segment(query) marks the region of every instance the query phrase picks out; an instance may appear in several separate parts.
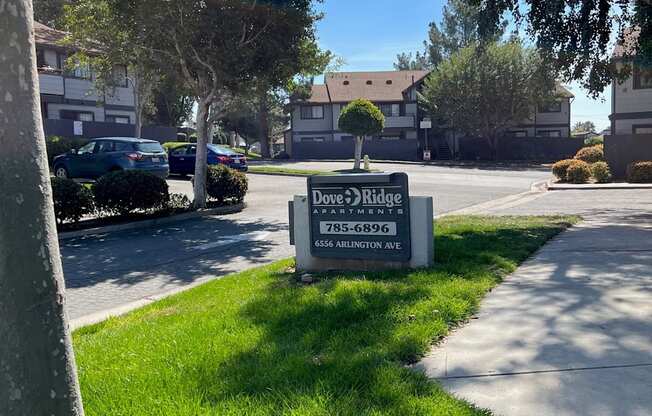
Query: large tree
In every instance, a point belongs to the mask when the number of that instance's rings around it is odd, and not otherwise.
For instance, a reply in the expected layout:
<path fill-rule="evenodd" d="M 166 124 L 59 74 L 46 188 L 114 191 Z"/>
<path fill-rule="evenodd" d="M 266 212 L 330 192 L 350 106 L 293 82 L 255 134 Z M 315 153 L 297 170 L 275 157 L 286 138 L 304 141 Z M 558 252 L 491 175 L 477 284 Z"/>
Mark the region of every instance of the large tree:
<path fill-rule="evenodd" d="M 63 19 L 65 5 L 73 4 L 74 0 L 33 0 L 34 20 L 54 28 L 59 29 L 64 26 Z"/>
<path fill-rule="evenodd" d="M 435 69 L 439 63 L 448 58 L 461 49 L 480 40 L 479 25 L 480 20 L 479 7 L 464 0 L 449 0 L 443 9 L 442 18 L 439 24 L 433 21 L 429 25 L 428 40 L 423 42 L 424 52 L 417 52 L 413 59 L 411 53 L 397 55 L 397 60 L 395 64 L 395 69 Z M 496 41 L 504 32 L 507 23 L 502 21 L 491 31 L 483 34 L 485 39 Z"/>
<path fill-rule="evenodd" d="M 0 297 L 0 415 L 33 415 L 82 416 L 83 412 L 71 339 L 65 312 L 64 282 L 52 202 L 52 195 L 41 116 L 35 46 L 33 37 L 32 0 L 15 0 L 9 3 L 3 2 L 0 7 L 0 76 L 0 181 Z"/>
<path fill-rule="evenodd" d="M 574 124 L 572 131 L 574 133 L 584 133 L 588 132 L 591 133 L 595 133 L 596 129 L 595 124 L 591 121 L 587 121 L 581 122 L 579 121 Z"/>
<path fill-rule="evenodd" d="M 446 126 L 469 136 L 485 138 L 494 155 L 497 140 L 504 131 L 513 124 L 530 118 L 536 105 L 554 99 L 555 75 L 551 68 L 541 57 L 536 50 L 524 48 L 517 40 L 504 43 L 493 43 L 482 48 L 473 45 L 461 50 L 439 65 L 437 70 L 426 79 L 420 100 L 423 106 L 431 113 L 444 122 Z"/>
<path fill-rule="evenodd" d="M 190 119 L 194 103 L 194 98 L 185 89 L 183 84 L 178 82 L 176 78 L 165 75 L 161 77 L 160 81 L 154 88 L 153 93 L 152 104 L 146 117 L 151 124 L 178 127 Z"/>
<path fill-rule="evenodd" d="M 133 92 L 133 101 L 135 110 L 134 133 L 135 137 L 141 137 L 144 117 L 146 110 L 151 104 L 155 86 L 159 83 L 160 75 L 159 67 L 155 65 L 143 49 L 138 47 L 135 31 L 124 25 L 123 16 L 117 13 L 110 0 L 77 0 L 75 4 L 65 7 L 65 25 L 70 34 L 67 39 L 68 43 L 80 49 L 70 60 L 80 62 L 92 68 L 96 79 L 94 85 L 104 95 L 113 96 L 119 87 L 130 87 Z"/>
<path fill-rule="evenodd" d="M 567 0 L 466 0 L 469 4 L 480 8 L 479 33 L 492 33 L 505 14 L 511 13 L 516 22 L 524 26 L 528 35 L 535 40 L 536 46 L 546 55 L 546 59 L 552 60 L 565 80 L 578 80 L 594 96 L 599 95 L 614 78 L 619 79 L 629 74 L 632 68 L 628 65 L 613 66 L 611 54 L 615 34 L 619 43 L 634 30 L 638 35 L 638 42 L 625 52 L 643 65 L 652 65 L 652 3 L 648 0 L 623 1 L 619 0 L 585 1 Z"/>
<path fill-rule="evenodd" d="M 157 0 L 143 0 L 136 2 L 128 0 L 105 0 L 114 8 L 126 30 L 136 32 L 135 45 L 149 53 L 149 58 L 170 75 L 180 74 L 179 80 L 197 100 L 196 124 L 198 144 L 194 182 L 194 207 L 199 208 L 204 207 L 206 202 L 206 168 L 208 135 L 215 121 L 223 115 L 232 99 L 243 88 L 249 89 L 254 84 L 274 74 L 280 61 L 279 54 L 288 62 L 299 59 L 302 45 L 308 40 L 314 39 L 314 24 L 319 16 L 313 12 L 311 0 L 172 0 L 165 2 Z"/>

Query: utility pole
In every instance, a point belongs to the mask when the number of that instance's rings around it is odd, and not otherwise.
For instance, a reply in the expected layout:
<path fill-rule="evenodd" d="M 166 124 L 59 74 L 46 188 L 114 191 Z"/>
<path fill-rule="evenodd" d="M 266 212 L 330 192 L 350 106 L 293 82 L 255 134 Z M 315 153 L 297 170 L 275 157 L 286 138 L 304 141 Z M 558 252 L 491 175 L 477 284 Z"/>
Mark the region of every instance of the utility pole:
<path fill-rule="evenodd" d="M 0 150 L 0 278 L 0 415 L 23 416 L 47 415 L 60 416 L 83 416 L 83 411 L 70 335 L 64 308 L 64 283 L 52 202 L 52 197 L 41 116 L 33 27 L 33 9 L 31 0 L 0 1 Z"/>

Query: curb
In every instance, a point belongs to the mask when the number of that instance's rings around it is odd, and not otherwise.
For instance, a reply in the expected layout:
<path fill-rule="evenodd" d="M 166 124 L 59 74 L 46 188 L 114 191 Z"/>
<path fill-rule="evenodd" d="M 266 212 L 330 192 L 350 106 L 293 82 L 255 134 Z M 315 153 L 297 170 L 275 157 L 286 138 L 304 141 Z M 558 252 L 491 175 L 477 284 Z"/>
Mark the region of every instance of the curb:
<path fill-rule="evenodd" d="M 82 230 L 59 233 L 58 237 L 59 241 L 63 240 L 113 232 L 146 228 L 167 224 L 184 221 L 192 219 L 215 215 L 226 215 L 240 212 L 247 207 L 245 202 L 223 207 L 207 209 L 166 217 L 138 221 L 100 227 L 91 228 Z"/>
<path fill-rule="evenodd" d="M 257 175 L 276 176 L 297 177 L 307 178 L 308 177 L 313 176 L 315 175 L 303 174 L 284 173 L 276 172 L 246 172 L 246 174 L 251 175 Z"/>
<path fill-rule="evenodd" d="M 633 190 L 652 189 L 652 184 L 631 184 L 627 183 L 613 184 L 560 184 L 550 181 L 547 185 L 548 190 L 553 191 L 578 190 Z"/>
<path fill-rule="evenodd" d="M 441 160 L 428 162 L 420 161 L 383 160 L 376 160 L 372 159 L 370 163 L 381 163 L 407 165 L 440 166 L 441 167 L 480 167 L 495 166 L 505 168 L 513 167 L 518 168 L 523 168 L 544 169 L 549 170 L 550 163 L 546 162 L 526 161 L 520 163 L 500 162 L 490 162 L 458 161 L 445 161 Z M 277 160 L 267 160 L 255 161 L 261 163 L 250 163 L 250 166 L 262 165 L 289 162 L 353 162 L 353 159 L 287 159 Z"/>

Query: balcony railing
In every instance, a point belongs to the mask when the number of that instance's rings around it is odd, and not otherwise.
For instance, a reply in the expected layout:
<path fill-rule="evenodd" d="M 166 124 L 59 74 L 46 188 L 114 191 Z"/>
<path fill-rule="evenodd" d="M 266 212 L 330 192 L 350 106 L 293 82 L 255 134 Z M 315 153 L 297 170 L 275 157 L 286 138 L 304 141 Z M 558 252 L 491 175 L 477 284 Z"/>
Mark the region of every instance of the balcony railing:
<path fill-rule="evenodd" d="M 385 128 L 416 128 L 415 117 L 411 115 L 406 116 L 390 116 L 385 118 Z"/>

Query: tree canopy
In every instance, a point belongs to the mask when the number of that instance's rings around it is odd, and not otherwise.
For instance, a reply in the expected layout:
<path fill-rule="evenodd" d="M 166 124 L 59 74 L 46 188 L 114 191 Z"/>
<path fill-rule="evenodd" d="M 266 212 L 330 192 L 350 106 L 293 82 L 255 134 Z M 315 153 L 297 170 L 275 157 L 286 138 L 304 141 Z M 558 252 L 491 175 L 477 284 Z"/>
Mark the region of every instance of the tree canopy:
<path fill-rule="evenodd" d="M 576 122 L 573 127 L 572 130 L 573 133 L 585 132 L 594 133 L 596 132 L 596 128 L 595 124 L 591 121 L 584 121 L 582 122 Z"/>
<path fill-rule="evenodd" d="M 628 75 L 631 66 L 615 66 L 612 61 L 613 35 L 617 34 L 617 41 L 623 42 L 625 36 L 635 28 L 639 33 L 637 46 L 630 52 L 644 65 L 652 65 L 652 3 L 644 0 L 630 1 L 605 0 L 600 1 L 552 0 L 467 0 L 470 5 L 480 8 L 479 34 L 493 33 L 505 14 L 512 14 L 517 24 L 524 26 L 527 33 L 546 57 L 554 62 L 561 76 L 568 81 L 577 79 L 594 96 L 598 95 L 614 78 L 618 79 Z"/>
<path fill-rule="evenodd" d="M 342 110 L 339 117 L 338 126 L 340 130 L 353 135 L 357 137 L 361 137 L 375 135 L 381 133 L 384 128 L 385 119 L 380 109 L 368 100 L 364 99 L 357 99 L 352 101 L 346 106 Z"/>
<path fill-rule="evenodd" d="M 420 97 L 421 104 L 438 119 L 442 120 L 446 125 L 469 136 L 486 138 L 493 150 L 497 137 L 514 123 L 529 119 L 535 106 L 551 99 L 555 89 L 555 75 L 552 69 L 535 50 L 522 47 L 520 42 L 514 40 L 506 43 L 495 42 L 482 48 L 475 44 L 461 50 L 439 65 L 437 69 L 425 81 L 422 95 Z"/>

